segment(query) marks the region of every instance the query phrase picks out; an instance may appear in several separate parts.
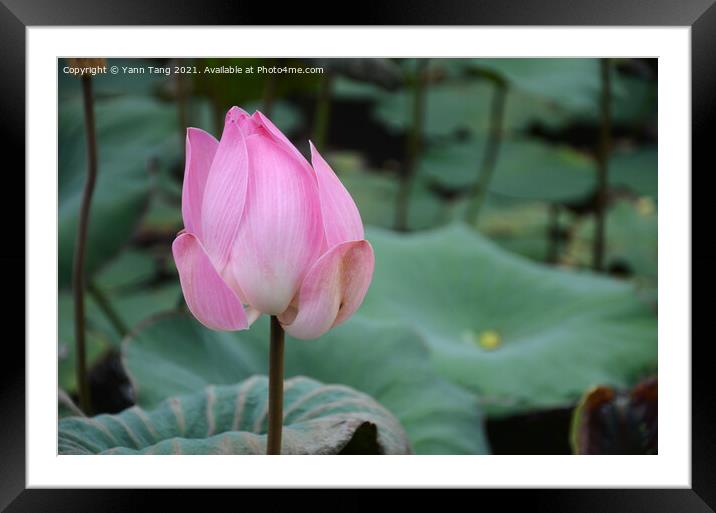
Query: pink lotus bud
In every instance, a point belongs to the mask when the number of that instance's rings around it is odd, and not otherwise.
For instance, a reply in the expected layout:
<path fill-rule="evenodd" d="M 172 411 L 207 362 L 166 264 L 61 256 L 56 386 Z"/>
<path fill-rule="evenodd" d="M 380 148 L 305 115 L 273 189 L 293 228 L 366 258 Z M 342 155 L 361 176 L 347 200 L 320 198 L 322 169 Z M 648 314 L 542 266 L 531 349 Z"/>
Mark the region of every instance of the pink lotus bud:
<path fill-rule="evenodd" d="M 303 339 L 316 338 L 351 316 L 362 303 L 373 275 L 374 259 L 372 247 L 364 238 L 363 225 L 356 205 L 331 168 L 311 143 L 312 166 L 271 121 L 257 111 L 251 117 L 237 106 L 227 112 L 224 130 L 220 141 L 200 129 L 188 128 L 186 143 L 186 162 L 182 198 L 182 212 L 185 228 L 174 241 L 172 248 L 186 302 L 193 315 L 203 324 L 211 329 L 228 331 L 245 329 L 261 314 L 277 315 L 289 335 Z"/>

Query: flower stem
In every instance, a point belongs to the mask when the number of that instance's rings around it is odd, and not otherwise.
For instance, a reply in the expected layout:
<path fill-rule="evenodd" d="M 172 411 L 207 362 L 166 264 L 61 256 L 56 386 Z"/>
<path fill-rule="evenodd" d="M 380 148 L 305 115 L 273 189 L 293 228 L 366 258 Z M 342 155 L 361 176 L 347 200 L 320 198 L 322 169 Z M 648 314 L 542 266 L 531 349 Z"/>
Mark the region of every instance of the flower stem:
<path fill-rule="evenodd" d="M 281 453 L 281 444 L 283 417 L 283 391 L 284 369 L 284 331 L 279 322 L 277 316 L 271 316 L 270 341 L 269 380 L 268 425 L 267 454 L 277 455 Z"/>
<path fill-rule="evenodd" d="M 505 82 L 499 79 L 494 79 L 494 90 L 491 104 L 489 133 L 486 143 L 484 156 L 481 165 L 479 178 L 470 194 L 471 198 L 466 214 L 466 220 L 470 225 L 475 225 L 495 169 L 502 137 L 507 89 Z"/>
<path fill-rule="evenodd" d="M 600 121 L 600 133 L 597 160 L 597 191 L 595 219 L 595 232 L 593 250 L 593 268 L 598 271 L 603 270 L 606 232 L 605 220 L 608 188 L 608 169 L 609 151 L 611 143 L 611 60 L 605 57 L 601 62 L 601 97 L 600 106 L 601 110 Z"/>
<path fill-rule="evenodd" d="M 425 113 L 427 73 L 429 58 L 418 59 L 413 88 L 413 116 L 411 129 L 406 142 L 406 158 L 398 192 L 394 224 L 395 229 L 399 231 L 407 231 L 408 225 L 409 200 L 420 150 L 423 131 Z"/>
<path fill-rule="evenodd" d="M 82 84 L 88 165 L 87 177 L 84 188 L 79 216 L 78 228 L 74 251 L 73 262 L 72 288 L 74 303 L 74 320 L 76 347 L 76 378 L 80 407 L 85 414 L 91 414 L 91 404 L 87 376 L 85 334 L 85 306 L 84 302 L 85 280 L 85 262 L 87 235 L 91 202 L 97 175 L 97 150 L 92 85 L 92 76 L 87 74 L 82 76 Z"/>

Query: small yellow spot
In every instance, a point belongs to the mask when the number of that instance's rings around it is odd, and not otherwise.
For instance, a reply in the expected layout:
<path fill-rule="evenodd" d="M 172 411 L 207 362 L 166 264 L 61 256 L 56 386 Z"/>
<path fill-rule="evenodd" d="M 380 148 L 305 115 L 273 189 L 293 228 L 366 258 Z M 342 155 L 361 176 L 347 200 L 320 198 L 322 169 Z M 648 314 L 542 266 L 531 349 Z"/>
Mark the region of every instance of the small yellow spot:
<path fill-rule="evenodd" d="M 485 349 L 491 350 L 495 349 L 501 345 L 501 338 L 498 332 L 492 330 L 488 330 L 481 333 L 479 337 L 479 345 Z"/>
<path fill-rule="evenodd" d="M 641 215 L 645 217 L 652 215 L 655 211 L 655 204 L 652 198 L 648 197 L 642 197 L 637 200 L 636 205 L 637 212 Z"/>
<path fill-rule="evenodd" d="M 502 343 L 500 334 L 494 330 L 486 330 L 478 335 L 474 332 L 470 330 L 465 330 L 462 334 L 462 340 L 467 343 L 471 343 L 488 350 L 493 350 L 499 347 Z"/>

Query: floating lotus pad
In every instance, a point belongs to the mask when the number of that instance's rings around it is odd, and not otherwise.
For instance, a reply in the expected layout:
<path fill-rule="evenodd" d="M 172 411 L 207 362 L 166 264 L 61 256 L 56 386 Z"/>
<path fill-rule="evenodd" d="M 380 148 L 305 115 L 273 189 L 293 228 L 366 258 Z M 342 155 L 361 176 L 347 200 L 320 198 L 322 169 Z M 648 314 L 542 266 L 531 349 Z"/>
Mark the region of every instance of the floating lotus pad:
<path fill-rule="evenodd" d="M 429 345 L 434 366 L 443 376 L 475 392 L 491 415 L 503 415 L 566 405 L 576 401 L 584 390 L 595 384 L 626 385 L 634 382 L 643 374 L 657 367 L 657 321 L 647 306 L 637 299 L 630 284 L 592 275 L 553 269 L 508 253 L 461 224 L 413 235 L 400 235 L 376 229 L 369 231 L 368 236 L 375 250 L 376 266 L 372 285 L 360 311 L 362 316 L 402 323 L 413 327 Z M 488 349 L 475 342 L 487 331 L 499 335 L 499 347 Z"/>
<path fill-rule="evenodd" d="M 552 201 L 564 201 L 582 198 L 592 191 L 596 183 L 595 163 L 589 157 L 567 147 L 547 144 L 539 141 L 526 139 L 509 139 L 502 142 L 497 162 L 489 184 L 489 191 L 513 198 Z M 456 189 L 470 187 L 477 181 L 481 171 L 481 162 L 484 150 L 484 141 L 478 140 L 456 143 L 444 144 L 428 149 L 420 161 L 420 172 L 428 180 L 434 181 L 446 187 Z"/>
<path fill-rule="evenodd" d="M 445 137 L 452 136 L 463 131 L 484 135 L 490 129 L 490 112 L 495 89 L 493 84 L 486 80 L 451 80 L 429 85 L 426 89 L 425 119 L 423 125 L 424 135 L 429 138 Z M 504 112 L 503 129 L 508 134 L 523 131 L 531 123 L 537 121 L 546 121 L 553 125 L 559 125 L 568 114 L 558 106 L 516 90 L 510 90 L 507 96 Z M 378 97 L 373 116 L 392 132 L 407 132 L 412 125 L 414 98 L 413 93 L 409 88 L 396 92 L 383 92 Z"/>
<path fill-rule="evenodd" d="M 500 75 L 511 85 L 517 88 L 543 97 L 560 104 L 572 110 L 587 111 L 596 108 L 601 88 L 600 66 L 599 59 L 568 58 L 492 58 L 490 59 L 473 59 L 472 64 L 477 68 L 487 69 Z"/>
<path fill-rule="evenodd" d="M 136 406 L 116 415 L 102 415 L 92 418 L 74 416 L 62 419 L 59 424 L 59 454 L 266 454 L 268 379 L 264 376 L 255 376 L 239 384 L 207 387 L 203 392 L 170 398 L 148 412 Z M 282 454 L 330 454 L 351 453 L 374 454 L 409 454 L 411 450 L 403 429 L 393 415 L 367 395 L 341 385 L 325 385 L 306 377 L 296 377 L 285 382 L 283 445 Z"/>
<path fill-rule="evenodd" d="M 286 345 L 286 376 L 307 375 L 325 382 L 342 383 L 372 396 L 395 415 L 406 429 L 412 447 L 418 454 L 482 454 L 488 450 L 478 403 L 473 395 L 439 377 L 430 365 L 424 341 L 416 332 L 405 326 L 368 320 L 355 316 L 316 341 L 296 341 L 288 338 Z M 268 317 L 261 317 L 249 330 L 232 333 L 210 331 L 188 316 L 175 314 L 160 317 L 146 324 L 124 343 L 122 350 L 123 361 L 134 385 L 138 403 L 145 408 L 154 408 L 165 398 L 199 389 L 209 384 L 227 384 L 258 373 L 265 373 L 268 365 Z"/>

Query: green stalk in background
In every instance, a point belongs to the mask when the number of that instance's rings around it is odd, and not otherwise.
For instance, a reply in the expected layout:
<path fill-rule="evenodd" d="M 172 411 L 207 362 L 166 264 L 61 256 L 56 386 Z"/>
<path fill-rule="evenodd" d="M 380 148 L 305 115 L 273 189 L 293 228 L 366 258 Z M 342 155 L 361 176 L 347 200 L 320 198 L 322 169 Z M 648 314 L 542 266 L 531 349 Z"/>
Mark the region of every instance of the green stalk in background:
<path fill-rule="evenodd" d="M 465 218 L 468 224 L 475 225 L 486 195 L 496 164 L 503 135 L 503 131 L 505 107 L 508 89 L 504 80 L 496 76 L 488 76 L 494 82 L 494 88 L 490 111 L 489 128 L 483 159 L 481 164 L 479 177 L 469 195 L 469 203 Z"/>
<path fill-rule="evenodd" d="M 285 334 L 281 325 L 276 316 L 271 316 L 270 335 L 269 387 L 268 414 L 267 454 L 272 455 L 279 455 L 281 451 L 282 428 L 283 422 L 283 396 L 284 374 L 284 342 Z"/>
<path fill-rule="evenodd" d="M 317 99 L 314 119 L 313 136 L 313 142 L 318 148 L 322 148 L 325 142 L 330 120 L 332 92 L 333 88 L 333 76 L 330 70 L 326 70 L 321 81 L 319 93 Z"/>
<path fill-rule="evenodd" d="M 394 226 L 397 231 L 407 231 L 409 200 L 421 145 L 423 130 L 427 83 L 428 79 L 427 74 L 429 59 L 418 59 L 416 72 L 413 87 L 413 123 L 407 139 L 405 165 L 401 178 L 400 186 L 397 197 Z"/>
<path fill-rule="evenodd" d="M 601 62 L 600 132 L 597 159 L 597 191 L 595 209 L 595 230 L 593 248 L 593 268 L 598 271 L 602 271 L 604 267 L 604 261 L 606 230 L 606 225 L 605 221 L 607 204 L 608 184 L 608 167 L 611 142 L 611 70 L 612 64 L 610 59 L 604 58 Z"/>
<path fill-rule="evenodd" d="M 87 239 L 91 202 L 97 175 L 97 147 L 93 99 L 92 74 L 85 73 L 81 76 L 88 164 L 87 178 L 84 187 L 80 209 L 73 259 L 72 289 L 74 305 L 74 320 L 76 347 L 76 377 L 79 400 L 79 406 L 85 414 L 91 414 L 91 404 L 87 373 L 86 354 L 86 336 L 84 295 L 85 287 L 85 263 Z M 85 66 L 94 59 L 74 59 L 70 61 L 71 66 Z"/>

